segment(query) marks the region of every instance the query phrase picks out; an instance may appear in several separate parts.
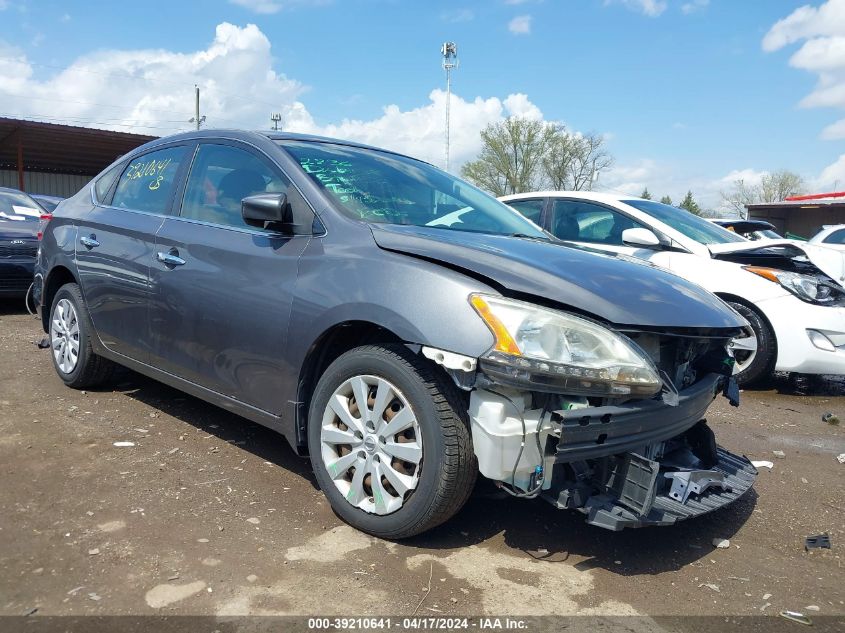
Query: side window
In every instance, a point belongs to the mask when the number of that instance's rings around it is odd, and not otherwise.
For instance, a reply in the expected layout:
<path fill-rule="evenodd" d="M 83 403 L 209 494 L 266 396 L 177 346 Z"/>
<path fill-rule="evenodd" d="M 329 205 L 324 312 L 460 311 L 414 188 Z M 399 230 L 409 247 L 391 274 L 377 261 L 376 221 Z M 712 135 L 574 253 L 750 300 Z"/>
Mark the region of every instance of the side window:
<path fill-rule="evenodd" d="M 561 240 L 588 242 L 622 246 L 622 232 L 629 228 L 635 228 L 643 226 L 627 216 L 610 208 L 588 202 L 572 200 L 556 200 L 553 206 L 550 231 Z"/>
<path fill-rule="evenodd" d="M 123 169 L 124 165 L 116 165 L 99 177 L 95 184 L 95 196 L 98 202 L 103 203 L 107 202 L 106 197 L 117 176 Z"/>
<path fill-rule="evenodd" d="M 530 200 L 522 200 L 507 202 L 505 203 L 515 209 L 521 214 L 536 224 L 540 225 L 541 219 L 541 215 L 544 204 L 543 199 L 534 199 Z"/>
<path fill-rule="evenodd" d="M 183 199 L 181 217 L 238 227 L 248 227 L 241 216 L 241 199 L 260 193 L 281 193 L 286 192 L 290 182 L 267 162 L 249 151 L 227 145 L 201 144 L 191 169 Z"/>
<path fill-rule="evenodd" d="M 120 176 L 111 204 L 112 206 L 156 213 L 167 213 L 176 175 L 185 154 L 185 146 L 167 148 L 142 155 L 132 160 Z"/>
<path fill-rule="evenodd" d="M 824 238 L 824 243 L 839 244 L 845 244 L 845 229 L 841 229 L 833 232 L 825 239 Z"/>

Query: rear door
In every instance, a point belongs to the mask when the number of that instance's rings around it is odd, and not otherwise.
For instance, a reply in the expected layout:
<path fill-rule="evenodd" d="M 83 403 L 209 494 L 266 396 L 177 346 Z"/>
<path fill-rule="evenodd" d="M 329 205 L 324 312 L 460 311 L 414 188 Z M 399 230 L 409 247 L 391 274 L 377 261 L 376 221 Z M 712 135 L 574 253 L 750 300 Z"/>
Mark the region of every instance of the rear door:
<path fill-rule="evenodd" d="M 150 308 L 154 345 L 151 363 L 168 372 L 262 410 L 277 414 L 286 408 L 280 386 L 286 371 L 284 356 L 299 257 L 309 240 L 307 235 L 289 236 L 272 229 L 247 226 L 240 215 L 241 199 L 257 193 L 289 191 L 290 181 L 273 162 L 253 148 L 233 141 L 212 141 L 199 143 L 181 199 L 181 214 L 165 219 L 157 235 L 151 277 L 154 297 Z"/>
<path fill-rule="evenodd" d="M 84 297 L 95 328 L 102 342 L 108 349 L 143 362 L 148 361 L 150 335 L 148 305 L 150 297 L 150 270 L 156 233 L 172 206 L 175 186 L 187 153 L 185 144 L 159 148 L 136 157 L 125 165 L 116 181 L 95 184 L 95 191 L 104 201 L 96 201 L 90 213 L 80 218 L 76 248 L 76 258 Z"/>

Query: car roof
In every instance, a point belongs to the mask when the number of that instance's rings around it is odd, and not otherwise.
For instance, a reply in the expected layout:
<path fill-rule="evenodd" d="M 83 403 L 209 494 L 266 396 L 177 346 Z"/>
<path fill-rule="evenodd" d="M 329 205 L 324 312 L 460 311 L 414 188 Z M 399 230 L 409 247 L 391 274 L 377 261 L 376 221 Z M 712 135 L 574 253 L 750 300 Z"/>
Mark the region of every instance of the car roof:
<path fill-rule="evenodd" d="M 506 201 L 511 200 L 517 200 L 527 198 L 547 197 L 554 198 L 575 198 L 609 203 L 620 202 L 627 200 L 635 200 L 640 199 L 636 196 L 616 193 L 587 191 L 552 191 L 549 190 L 518 194 L 513 194 L 501 197 L 500 200 Z"/>
<path fill-rule="evenodd" d="M 190 131 L 167 136 L 156 139 L 139 147 L 131 153 L 136 153 L 142 149 L 146 150 L 161 144 L 182 140 L 198 140 L 210 138 L 225 138 L 255 143 L 257 141 L 295 141 L 321 143 L 327 143 L 383 152 L 415 160 L 419 159 L 391 150 L 353 141 L 317 135 L 279 131 L 252 131 L 240 129 L 233 129 L 222 128 L 218 129 L 207 129 Z"/>

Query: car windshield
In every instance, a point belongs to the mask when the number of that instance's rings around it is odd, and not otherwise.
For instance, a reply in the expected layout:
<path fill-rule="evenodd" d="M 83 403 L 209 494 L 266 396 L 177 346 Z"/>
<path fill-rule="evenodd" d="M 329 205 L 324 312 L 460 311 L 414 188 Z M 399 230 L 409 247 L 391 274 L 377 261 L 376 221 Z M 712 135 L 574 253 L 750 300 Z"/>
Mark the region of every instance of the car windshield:
<path fill-rule="evenodd" d="M 743 242 L 747 240 L 734 233 L 685 210 L 658 202 L 639 199 L 620 201 L 643 212 L 644 212 L 674 229 L 691 239 L 704 245 Z"/>
<path fill-rule="evenodd" d="M 38 221 L 44 211 L 31 197 L 24 193 L 11 191 L 0 191 L 0 220 L 5 221 Z"/>
<path fill-rule="evenodd" d="M 544 231 L 509 207 L 469 184 L 421 161 L 381 151 L 322 142 L 282 141 L 281 145 L 297 162 L 311 179 L 327 193 L 341 212 L 350 217 L 372 223 L 411 225 L 443 229 L 550 239 Z"/>

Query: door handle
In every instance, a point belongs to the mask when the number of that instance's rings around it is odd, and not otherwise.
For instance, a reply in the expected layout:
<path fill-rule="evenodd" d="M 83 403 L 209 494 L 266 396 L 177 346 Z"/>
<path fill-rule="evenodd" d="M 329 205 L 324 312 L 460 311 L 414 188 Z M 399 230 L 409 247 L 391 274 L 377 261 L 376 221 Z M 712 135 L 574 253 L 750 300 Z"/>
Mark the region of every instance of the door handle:
<path fill-rule="evenodd" d="M 156 256 L 158 261 L 170 267 L 180 266 L 186 264 L 185 260 L 178 256 L 178 251 L 173 250 L 173 251 L 165 253 L 166 252 L 157 252 Z"/>
<path fill-rule="evenodd" d="M 90 249 L 100 246 L 100 243 L 96 239 L 95 235 L 91 234 L 93 235 L 88 236 L 84 236 L 80 238 L 80 242 L 86 247 Z"/>

